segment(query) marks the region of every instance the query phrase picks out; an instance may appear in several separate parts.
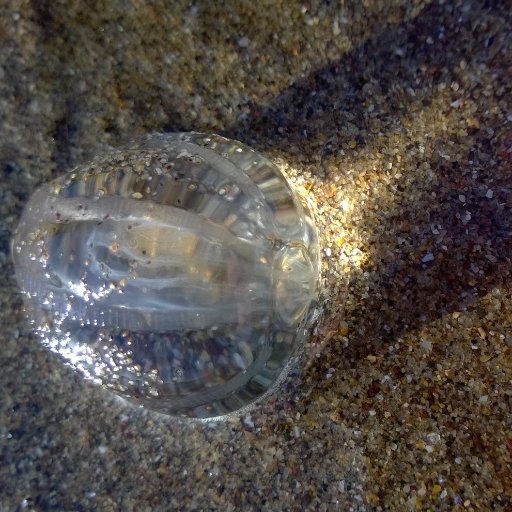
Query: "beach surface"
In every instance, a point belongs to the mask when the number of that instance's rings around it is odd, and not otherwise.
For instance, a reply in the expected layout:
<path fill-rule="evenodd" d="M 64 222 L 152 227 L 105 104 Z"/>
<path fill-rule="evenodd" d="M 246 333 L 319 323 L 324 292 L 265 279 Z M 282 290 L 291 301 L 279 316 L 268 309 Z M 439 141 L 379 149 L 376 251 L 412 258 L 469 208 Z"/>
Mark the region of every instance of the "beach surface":
<path fill-rule="evenodd" d="M 0 6 L 0 483 L 0 510 L 11 511 L 383 511 L 506 511 L 512 509 L 512 12 L 508 1 L 470 1 L 376 0 L 328 2 L 263 1 L 215 2 L 12 0 Z M 219 134 L 242 141 L 274 160 L 314 209 L 322 239 L 322 280 L 318 320 L 302 350 L 302 362 L 279 390 L 249 412 L 220 423 L 186 422 L 136 408 L 80 377 L 40 345 L 26 321 L 10 255 L 10 241 L 23 208 L 34 189 L 97 154 L 151 132 L 193 131 Z"/>

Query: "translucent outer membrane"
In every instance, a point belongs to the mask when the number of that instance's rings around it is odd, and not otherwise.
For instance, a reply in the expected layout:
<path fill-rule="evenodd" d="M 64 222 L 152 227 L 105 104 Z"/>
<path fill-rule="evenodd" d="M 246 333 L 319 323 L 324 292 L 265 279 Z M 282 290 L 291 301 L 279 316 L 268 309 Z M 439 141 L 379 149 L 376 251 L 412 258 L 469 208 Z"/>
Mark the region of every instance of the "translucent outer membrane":
<path fill-rule="evenodd" d="M 262 396 L 283 376 L 303 336 L 316 294 L 319 271 L 318 241 L 312 216 L 273 163 L 241 143 L 210 134 L 154 134 L 132 145 L 100 157 L 37 190 L 26 207 L 12 245 L 17 278 L 25 298 L 26 308 L 43 343 L 86 377 L 159 412 L 202 418 L 221 416 L 240 409 Z"/>

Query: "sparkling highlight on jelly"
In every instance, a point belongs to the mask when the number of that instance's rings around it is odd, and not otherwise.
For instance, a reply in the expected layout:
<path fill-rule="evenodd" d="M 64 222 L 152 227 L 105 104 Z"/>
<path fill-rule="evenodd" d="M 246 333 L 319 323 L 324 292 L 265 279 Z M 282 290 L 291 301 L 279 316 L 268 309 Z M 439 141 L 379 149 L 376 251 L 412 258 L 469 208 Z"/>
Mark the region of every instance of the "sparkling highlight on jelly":
<path fill-rule="evenodd" d="M 85 377 L 137 403 L 167 414 L 204 418 L 220 417 L 245 407 L 270 391 L 284 376 L 295 358 L 311 316 L 317 291 L 319 271 L 318 239 L 313 219 L 305 203 L 299 198 L 273 163 L 247 146 L 219 136 L 195 133 L 152 134 L 130 145 L 102 156 L 39 188 L 26 206 L 12 244 L 17 279 L 25 299 L 26 310 L 42 343 Z"/>

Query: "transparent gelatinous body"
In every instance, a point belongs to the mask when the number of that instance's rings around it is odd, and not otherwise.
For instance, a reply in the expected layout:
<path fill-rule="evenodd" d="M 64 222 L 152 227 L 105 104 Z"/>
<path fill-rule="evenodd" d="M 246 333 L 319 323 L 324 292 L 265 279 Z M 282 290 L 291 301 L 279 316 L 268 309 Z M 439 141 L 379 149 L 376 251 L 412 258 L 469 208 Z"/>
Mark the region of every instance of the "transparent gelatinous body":
<path fill-rule="evenodd" d="M 312 216 L 273 163 L 243 144 L 210 134 L 154 134 L 125 148 L 101 156 L 37 190 L 26 207 L 12 245 L 16 272 L 29 315 L 44 344 L 85 376 L 122 395 L 161 412 L 196 417 L 216 417 L 244 407 L 263 395 L 282 377 L 301 340 L 316 295 L 319 266 L 318 242 Z"/>

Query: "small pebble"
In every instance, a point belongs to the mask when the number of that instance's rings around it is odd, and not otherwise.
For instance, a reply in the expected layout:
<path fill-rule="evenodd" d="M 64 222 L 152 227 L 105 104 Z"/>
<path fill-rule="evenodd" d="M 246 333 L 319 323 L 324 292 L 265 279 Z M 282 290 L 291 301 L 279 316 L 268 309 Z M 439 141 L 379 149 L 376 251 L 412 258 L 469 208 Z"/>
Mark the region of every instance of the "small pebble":
<path fill-rule="evenodd" d="M 250 42 L 249 38 L 245 36 L 242 36 L 238 41 L 238 46 L 242 48 L 246 48 L 249 46 Z"/>
<path fill-rule="evenodd" d="M 422 257 L 421 261 L 424 263 L 426 263 L 430 262 L 434 260 L 434 255 L 431 253 L 427 253 L 426 255 Z"/>
<path fill-rule="evenodd" d="M 426 350 L 427 351 L 431 351 L 432 349 L 432 342 L 427 340 L 422 340 L 420 344 L 422 348 Z"/>
<path fill-rule="evenodd" d="M 244 425 L 250 428 L 254 428 L 255 425 L 251 415 L 248 415 L 244 417 L 243 420 Z"/>

